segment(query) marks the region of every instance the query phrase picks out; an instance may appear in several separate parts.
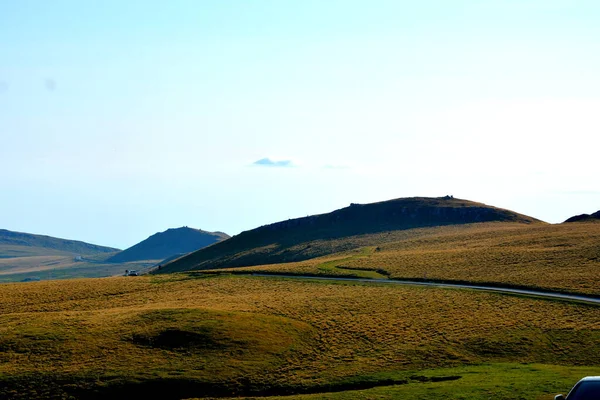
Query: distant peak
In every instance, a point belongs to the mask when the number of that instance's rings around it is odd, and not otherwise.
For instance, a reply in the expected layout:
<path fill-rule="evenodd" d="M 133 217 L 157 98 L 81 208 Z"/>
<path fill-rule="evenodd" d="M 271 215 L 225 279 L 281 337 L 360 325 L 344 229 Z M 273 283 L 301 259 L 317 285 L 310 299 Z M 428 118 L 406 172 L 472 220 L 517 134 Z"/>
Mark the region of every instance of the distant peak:
<path fill-rule="evenodd" d="M 229 238 L 229 235 L 219 232 L 209 232 L 198 229 L 183 226 L 178 228 L 170 228 L 162 232 L 158 232 L 139 243 L 111 257 L 108 261 L 113 262 L 125 262 L 143 260 L 162 260 L 177 254 L 185 254 L 199 249 Z"/>

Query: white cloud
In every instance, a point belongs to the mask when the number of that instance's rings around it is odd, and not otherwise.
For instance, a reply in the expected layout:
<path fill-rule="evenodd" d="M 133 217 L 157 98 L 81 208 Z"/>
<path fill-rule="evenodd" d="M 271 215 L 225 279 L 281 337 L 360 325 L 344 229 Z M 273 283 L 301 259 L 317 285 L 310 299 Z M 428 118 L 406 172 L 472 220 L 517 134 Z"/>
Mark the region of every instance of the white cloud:
<path fill-rule="evenodd" d="M 256 161 L 251 165 L 270 167 L 292 167 L 293 165 L 292 161 L 290 160 L 272 160 L 269 158 L 263 158 L 261 159 Z"/>

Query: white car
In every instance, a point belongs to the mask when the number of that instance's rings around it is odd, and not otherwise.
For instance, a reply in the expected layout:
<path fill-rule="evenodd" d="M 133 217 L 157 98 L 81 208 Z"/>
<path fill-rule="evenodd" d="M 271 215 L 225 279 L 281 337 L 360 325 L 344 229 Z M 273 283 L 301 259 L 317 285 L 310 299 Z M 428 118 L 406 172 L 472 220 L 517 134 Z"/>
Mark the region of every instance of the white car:
<path fill-rule="evenodd" d="M 596 400 L 600 399 L 600 376 L 590 376 L 582 379 L 574 386 L 565 398 L 562 394 L 555 396 L 554 400 Z"/>

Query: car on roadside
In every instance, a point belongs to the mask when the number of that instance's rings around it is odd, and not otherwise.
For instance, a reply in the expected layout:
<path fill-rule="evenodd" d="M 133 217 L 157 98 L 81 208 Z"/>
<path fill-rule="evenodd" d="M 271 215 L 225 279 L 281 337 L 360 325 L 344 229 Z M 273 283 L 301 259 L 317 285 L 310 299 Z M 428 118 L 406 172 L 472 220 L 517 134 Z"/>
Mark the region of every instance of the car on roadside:
<path fill-rule="evenodd" d="M 596 400 L 600 399 L 600 376 L 590 376 L 582 379 L 571 389 L 566 397 L 561 394 L 555 396 L 554 399 L 557 400 Z"/>
<path fill-rule="evenodd" d="M 134 270 L 131 270 L 127 272 L 127 276 L 137 276 L 139 275 L 138 271 Z"/>

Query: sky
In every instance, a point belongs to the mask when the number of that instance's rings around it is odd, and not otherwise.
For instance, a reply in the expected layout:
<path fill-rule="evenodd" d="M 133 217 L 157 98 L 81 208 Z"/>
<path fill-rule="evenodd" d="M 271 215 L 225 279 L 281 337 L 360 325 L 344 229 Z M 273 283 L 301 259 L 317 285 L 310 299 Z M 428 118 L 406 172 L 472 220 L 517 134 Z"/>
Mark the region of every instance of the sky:
<path fill-rule="evenodd" d="M 356 203 L 366 203 L 402 197 L 450 195 L 516 211 L 553 223 L 600 209 L 600 185 L 597 150 L 600 143 L 600 8 L 598 0 L 420 0 L 206 0 L 134 1 L 24 0 L 0 2 L 0 228 L 79 240 L 120 248 L 128 247 L 159 231 L 184 226 L 234 234 L 280 220 L 327 212 Z"/>

